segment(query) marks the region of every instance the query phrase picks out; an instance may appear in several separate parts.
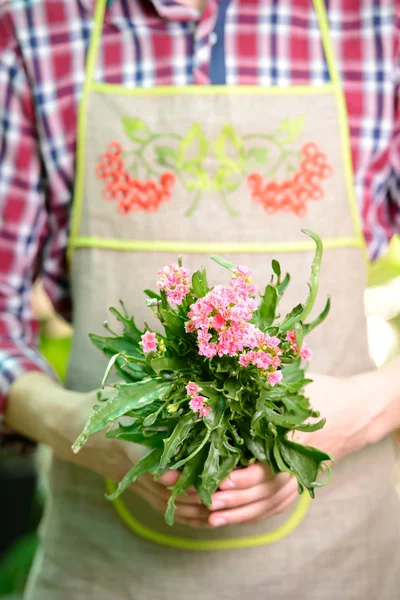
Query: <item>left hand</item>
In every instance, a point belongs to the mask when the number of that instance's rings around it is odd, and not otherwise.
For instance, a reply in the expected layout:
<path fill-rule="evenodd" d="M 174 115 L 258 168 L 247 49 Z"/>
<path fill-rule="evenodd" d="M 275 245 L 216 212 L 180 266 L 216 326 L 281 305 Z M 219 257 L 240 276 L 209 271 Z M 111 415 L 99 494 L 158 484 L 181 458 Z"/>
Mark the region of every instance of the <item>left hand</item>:
<path fill-rule="evenodd" d="M 336 462 L 349 453 L 359 450 L 368 443 L 370 425 L 372 416 L 371 397 L 367 386 L 362 385 L 362 378 L 356 377 L 343 379 L 324 375 L 309 375 L 314 382 L 308 386 L 306 392 L 314 409 L 320 411 L 321 417 L 325 417 L 327 421 L 323 429 L 312 433 L 296 432 L 292 438 L 301 444 L 314 446 L 332 455 Z M 260 463 L 256 463 L 246 468 L 232 472 L 229 478 L 222 483 L 219 490 L 213 496 L 209 525 L 214 526 L 256 522 L 280 513 L 298 497 L 296 478 L 284 473 L 273 476 L 268 466 Z"/>

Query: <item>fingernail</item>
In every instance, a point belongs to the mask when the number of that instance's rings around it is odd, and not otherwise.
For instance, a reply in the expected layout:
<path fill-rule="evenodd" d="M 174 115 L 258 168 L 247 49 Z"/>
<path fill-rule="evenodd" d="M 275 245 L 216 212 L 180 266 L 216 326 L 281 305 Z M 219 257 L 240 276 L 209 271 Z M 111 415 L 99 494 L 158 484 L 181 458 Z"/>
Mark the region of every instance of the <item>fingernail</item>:
<path fill-rule="evenodd" d="M 232 489 L 236 487 L 235 483 L 230 479 L 228 479 L 224 481 L 223 484 L 224 489 Z"/>
<path fill-rule="evenodd" d="M 214 519 L 211 524 L 213 527 L 217 527 L 222 526 L 227 524 L 227 523 L 226 519 L 222 518 L 219 517 L 219 518 Z"/>
<path fill-rule="evenodd" d="M 210 508 L 212 509 L 210 510 L 220 510 L 224 508 L 225 508 L 225 503 L 220 501 L 217 501 L 213 502 Z"/>

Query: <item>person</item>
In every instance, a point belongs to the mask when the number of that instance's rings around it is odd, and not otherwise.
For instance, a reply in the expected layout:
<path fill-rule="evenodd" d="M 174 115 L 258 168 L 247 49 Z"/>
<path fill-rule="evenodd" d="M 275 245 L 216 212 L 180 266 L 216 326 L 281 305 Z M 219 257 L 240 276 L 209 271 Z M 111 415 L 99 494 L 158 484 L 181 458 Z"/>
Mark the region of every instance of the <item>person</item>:
<path fill-rule="evenodd" d="M 374 371 L 369 360 L 363 304 L 365 281 L 365 239 L 371 259 L 381 256 L 399 225 L 399 16 L 397 3 L 353 0 L 331 1 L 326 9 L 322 0 L 207 0 L 113 0 L 60 0 L 12 1 L 0 6 L 1 204 L 1 387 L 6 427 L 54 449 L 49 474 L 50 494 L 41 530 L 41 547 L 25 596 L 30 600 L 100 599 L 238 598 L 395 600 L 400 590 L 400 507 L 392 475 L 397 456 L 391 433 L 400 426 L 400 359 Z M 178 499 L 175 527 L 166 526 L 162 517 L 176 472 L 168 472 L 159 482 L 143 476 L 116 506 L 104 499 L 104 479 L 118 482 L 140 455 L 140 447 L 96 435 L 77 456 L 70 448 L 92 410 L 106 361 L 90 343 L 88 333 L 100 333 L 109 308 L 122 298 L 139 325 L 147 316 L 142 290 L 153 285 L 158 269 L 182 256 L 188 269 L 207 264 L 212 283 L 222 276 L 206 259 L 213 252 L 250 267 L 259 286 L 268 278 L 271 259 L 276 257 L 293 278 L 282 310 L 304 300 L 314 246 L 300 231 L 305 228 L 318 232 L 325 247 L 318 309 L 331 293 L 333 306 L 328 320 L 310 335 L 313 383 L 307 389 L 312 403 L 328 420 L 321 431 L 301 434 L 301 442 L 323 448 L 335 457 L 332 483 L 317 491 L 314 502 L 298 496 L 296 480 L 284 473 L 275 476 L 259 462 L 231 474 L 215 494 L 210 510 L 192 493 Z M 72 318 L 74 333 L 66 386 L 60 385 L 36 351 L 36 325 L 30 310 L 32 283 L 39 274 L 58 313 Z"/>

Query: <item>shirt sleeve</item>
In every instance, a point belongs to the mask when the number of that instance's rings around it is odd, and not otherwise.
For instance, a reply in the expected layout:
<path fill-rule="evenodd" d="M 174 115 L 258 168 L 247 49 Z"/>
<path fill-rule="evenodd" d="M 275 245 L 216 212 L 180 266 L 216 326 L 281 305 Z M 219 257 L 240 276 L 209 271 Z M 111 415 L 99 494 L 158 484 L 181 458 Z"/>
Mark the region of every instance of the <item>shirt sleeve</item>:
<path fill-rule="evenodd" d="M 35 115 L 29 84 L 22 64 L 16 52 L 8 48 L 2 48 L 0 43 L 0 418 L 4 413 L 6 400 L 13 381 L 26 371 L 42 371 L 54 376 L 49 366 L 40 355 L 37 346 L 38 323 L 32 314 L 31 305 L 32 283 L 41 269 L 41 257 L 49 227 L 46 206 L 46 184 L 35 126 Z M 4 33 L 0 27 L 0 39 Z"/>

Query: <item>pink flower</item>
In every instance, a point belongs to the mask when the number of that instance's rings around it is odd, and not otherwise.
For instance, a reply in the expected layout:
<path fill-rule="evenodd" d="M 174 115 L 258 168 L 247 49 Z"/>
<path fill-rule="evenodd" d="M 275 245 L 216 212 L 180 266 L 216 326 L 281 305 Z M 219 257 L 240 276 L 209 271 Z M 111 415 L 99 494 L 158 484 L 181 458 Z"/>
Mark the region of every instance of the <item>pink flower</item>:
<path fill-rule="evenodd" d="M 286 338 L 291 344 L 295 344 L 296 342 L 296 338 L 295 331 L 294 330 L 287 332 Z"/>
<path fill-rule="evenodd" d="M 181 304 L 185 296 L 190 293 L 189 283 L 190 285 L 190 270 L 175 264 L 171 264 L 166 266 L 157 273 L 161 275 L 161 279 L 157 282 L 157 286 L 166 292 L 170 302 L 177 305 Z"/>
<path fill-rule="evenodd" d="M 211 327 L 217 331 L 219 331 L 225 326 L 226 322 L 224 318 L 218 313 L 217 313 L 211 322 Z"/>
<path fill-rule="evenodd" d="M 195 412 L 196 412 L 200 411 L 206 398 L 198 395 L 192 398 L 189 403 L 190 408 Z"/>
<path fill-rule="evenodd" d="M 215 343 L 209 343 L 201 342 L 199 345 L 199 355 L 204 356 L 208 358 L 212 358 L 216 355 L 217 351 L 217 348 Z"/>
<path fill-rule="evenodd" d="M 194 322 L 190 321 L 186 321 L 188 322 L 185 322 L 185 329 L 186 333 L 190 333 L 196 330 L 196 328 Z"/>
<path fill-rule="evenodd" d="M 255 361 L 256 366 L 261 369 L 266 370 L 271 366 L 271 355 L 262 351 L 257 352 L 258 355 Z"/>
<path fill-rule="evenodd" d="M 144 353 L 152 352 L 156 352 L 157 348 L 157 343 L 156 334 L 149 331 L 146 331 L 141 337 L 141 343 Z"/>
<path fill-rule="evenodd" d="M 250 360 L 248 354 L 241 354 L 239 357 L 239 364 L 242 366 L 247 368 L 249 366 L 250 362 Z"/>
<path fill-rule="evenodd" d="M 252 277 L 252 273 L 248 266 L 239 265 L 236 267 L 236 271 L 238 276 L 242 276 L 248 278 Z"/>
<path fill-rule="evenodd" d="M 269 385 L 274 386 L 279 383 L 282 379 L 283 378 L 282 373 L 281 371 L 276 371 L 272 373 L 268 373 L 268 384 L 271 384 Z"/>
<path fill-rule="evenodd" d="M 271 366 L 275 369 L 279 368 L 280 364 L 281 366 L 281 361 L 278 356 L 274 356 L 271 361 Z"/>
<path fill-rule="evenodd" d="M 202 405 L 200 409 L 199 416 L 200 417 L 205 417 L 211 412 L 211 408 L 209 406 L 203 405 Z"/>
<path fill-rule="evenodd" d="M 278 337 L 274 336 L 268 336 L 267 334 L 266 339 L 266 341 L 265 342 L 268 348 L 272 349 L 276 349 L 279 345 L 280 344 L 280 340 Z"/>
<path fill-rule="evenodd" d="M 195 396 L 203 389 L 200 387 L 195 383 L 190 381 L 186 386 L 186 390 L 188 395 L 191 396 Z"/>
<path fill-rule="evenodd" d="M 301 350 L 300 355 L 301 359 L 308 362 L 309 361 L 312 359 L 312 351 L 308 348 L 306 344 L 304 343 Z"/>

